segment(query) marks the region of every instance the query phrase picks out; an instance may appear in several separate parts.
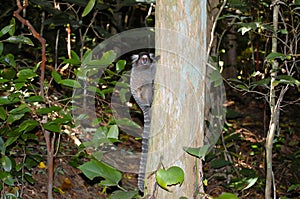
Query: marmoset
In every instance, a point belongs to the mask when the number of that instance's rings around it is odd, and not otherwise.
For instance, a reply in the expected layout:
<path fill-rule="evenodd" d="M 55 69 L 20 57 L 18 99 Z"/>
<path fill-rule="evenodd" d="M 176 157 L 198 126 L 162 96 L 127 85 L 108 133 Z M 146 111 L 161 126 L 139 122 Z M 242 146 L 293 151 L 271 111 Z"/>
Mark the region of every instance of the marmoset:
<path fill-rule="evenodd" d="M 144 126 L 142 138 L 142 153 L 140 163 L 138 179 L 138 187 L 140 191 L 144 192 L 144 180 L 145 176 L 147 159 L 148 155 L 148 146 L 150 134 L 151 116 L 151 107 L 153 99 L 154 89 L 154 80 L 156 69 L 156 63 L 160 57 L 159 56 L 155 57 L 153 53 L 147 53 L 143 52 L 132 56 L 132 67 L 130 81 L 130 86 L 131 92 L 136 102 L 142 110 L 144 118 Z"/>

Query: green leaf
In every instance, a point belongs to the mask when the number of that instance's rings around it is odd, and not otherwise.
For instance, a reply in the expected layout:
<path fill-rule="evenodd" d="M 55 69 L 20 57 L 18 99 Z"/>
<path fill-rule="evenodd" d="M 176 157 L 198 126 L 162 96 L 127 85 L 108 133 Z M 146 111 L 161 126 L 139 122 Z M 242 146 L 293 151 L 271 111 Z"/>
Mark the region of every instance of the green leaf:
<path fill-rule="evenodd" d="M 29 108 L 28 107 L 26 104 L 22 104 L 16 108 L 11 110 L 11 111 L 8 112 L 11 114 L 23 114 L 29 112 L 31 112 L 31 109 Z"/>
<path fill-rule="evenodd" d="M 119 125 L 125 125 L 130 127 L 134 127 L 139 129 L 142 127 L 140 126 L 135 122 L 134 121 L 127 118 L 120 118 L 122 119 L 118 119 L 114 121 Z"/>
<path fill-rule="evenodd" d="M 92 160 L 78 167 L 84 174 L 86 176 L 91 180 L 92 180 L 96 177 L 102 177 L 106 179 L 105 181 L 105 185 L 110 186 L 117 186 L 121 179 L 121 173 L 114 168 L 109 166 L 108 165 L 101 162 L 94 160 Z"/>
<path fill-rule="evenodd" d="M 110 199 L 131 199 L 138 195 L 138 191 L 131 191 L 127 192 L 126 190 L 126 192 L 121 190 L 116 190 L 118 191 L 114 191 L 110 196 L 110 197 L 107 198 Z"/>
<path fill-rule="evenodd" d="M 95 0 L 89 0 L 89 1 L 82 14 L 82 17 L 84 17 L 90 13 L 90 12 L 93 8 L 95 4 Z"/>
<path fill-rule="evenodd" d="M 220 84 L 224 81 L 223 80 L 222 76 L 218 70 L 214 70 L 210 75 L 210 78 L 213 83 L 214 81 L 214 86 L 216 87 L 220 85 L 222 85 Z"/>
<path fill-rule="evenodd" d="M 20 136 L 17 136 L 13 137 L 9 137 L 4 144 L 5 148 L 6 148 L 12 144 L 16 142 L 16 141 L 19 137 Z"/>
<path fill-rule="evenodd" d="M 266 59 L 267 61 L 271 61 L 277 58 L 281 58 L 279 59 L 284 60 L 286 57 L 284 54 L 276 52 L 271 52 L 271 53 L 267 55 Z"/>
<path fill-rule="evenodd" d="M 123 70 L 124 70 L 124 69 L 126 65 L 126 60 L 119 60 L 116 64 L 116 71 L 119 72 Z"/>
<path fill-rule="evenodd" d="M 61 77 L 61 75 L 57 72 L 54 70 L 52 70 L 51 73 L 51 75 L 55 82 L 58 83 L 62 80 Z"/>
<path fill-rule="evenodd" d="M 10 114 L 7 119 L 7 123 L 10 124 L 11 124 L 16 121 L 21 119 L 24 115 L 25 114 Z"/>
<path fill-rule="evenodd" d="M 2 107 L 0 107 L 0 119 L 5 120 L 6 118 L 6 110 Z"/>
<path fill-rule="evenodd" d="M 44 98 L 41 96 L 31 96 L 27 98 L 26 97 L 25 102 L 29 103 L 36 102 L 45 102 Z"/>
<path fill-rule="evenodd" d="M 217 199 L 239 199 L 237 196 L 231 193 L 225 193 L 227 192 L 223 193 L 218 197 L 215 198 Z"/>
<path fill-rule="evenodd" d="M 246 180 L 246 182 L 248 185 L 244 188 L 241 190 L 245 190 L 251 187 L 255 184 L 258 179 L 258 177 L 254 177 L 256 178 L 250 178 Z"/>
<path fill-rule="evenodd" d="M 279 79 L 279 83 L 283 84 L 287 84 L 294 85 L 294 84 L 299 87 L 300 85 L 300 81 L 289 75 L 278 75 L 276 79 Z"/>
<path fill-rule="evenodd" d="M 61 108 L 57 106 L 52 106 L 48 108 L 41 108 L 37 110 L 37 113 L 40 115 L 46 114 L 61 110 Z"/>
<path fill-rule="evenodd" d="M 168 191 L 167 185 L 168 186 L 170 186 L 178 184 L 182 184 L 184 180 L 184 174 L 183 170 L 180 167 L 174 166 L 166 170 L 162 169 L 159 169 L 157 172 L 156 176 L 156 180 L 159 186 L 160 186 L 164 189 Z"/>
<path fill-rule="evenodd" d="M 63 62 L 63 64 L 67 64 L 66 63 L 73 65 L 80 65 L 81 63 L 80 57 L 77 55 L 75 51 L 71 50 L 71 58 L 69 59 L 65 59 Z"/>
<path fill-rule="evenodd" d="M 14 184 L 14 180 L 11 174 L 7 172 L 0 172 L 0 178 L 5 184 L 9 186 L 13 186 Z"/>
<path fill-rule="evenodd" d="M 288 192 L 295 190 L 300 188 L 300 184 L 294 184 L 290 186 L 287 191 Z"/>
<path fill-rule="evenodd" d="M 60 125 L 52 121 L 48 122 L 42 125 L 44 129 L 48 130 L 52 132 L 56 132 L 59 133 L 61 132 L 61 128 Z"/>
<path fill-rule="evenodd" d="M 18 129 L 19 132 L 24 132 L 22 131 L 27 132 L 28 132 L 32 130 L 40 124 L 35 120 L 29 119 L 31 120 L 26 120 L 21 123 Z"/>
<path fill-rule="evenodd" d="M 26 180 L 26 181 L 33 185 L 35 181 L 34 180 L 32 177 L 31 173 L 27 172 L 26 171 L 24 176 Z"/>
<path fill-rule="evenodd" d="M 66 79 L 59 81 L 59 84 L 63 84 L 62 85 L 74 88 L 81 88 L 81 85 L 78 81 L 70 79 Z"/>
<path fill-rule="evenodd" d="M 10 54 L 5 55 L 3 59 L 3 63 L 6 65 L 16 67 L 16 63 L 14 57 L 14 55 L 9 53 Z"/>
<path fill-rule="evenodd" d="M 16 76 L 16 71 L 12 68 L 7 68 L 3 69 L 1 74 L 3 77 L 3 78 L 11 80 L 12 79 Z"/>
<path fill-rule="evenodd" d="M 91 55 L 90 53 L 88 57 L 85 58 L 87 59 L 83 61 L 86 66 L 87 64 L 87 68 L 102 68 L 107 66 L 111 64 L 116 58 L 116 53 L 112 50 L 111 50 L 104 53 L 100 60 L 93 60 L 91 59 Z"/>
<path fill-rule="evenodd" d="M 107 138 L 109 138 L 118 139 L 119 133 L 119 129 L 117 125 L 112 125 L 109 129 L 107 136 Z"/>
<path fill-rule="evenodd" d="M 1 161 L 1 165 L 4 170 L 4 171 L 9 172 L 11 171 L 12 167 L 12 162 L 8 156 L 3 156 L 0 161 Z"/>
<path fill-rule="evenodd" d="M 3 43 L 1 41 L 0 43 L 0 55 L 2 55 L 4 47 Z"/>
<path fill-rule="evenodd" d="M 231 164 L 230 162 L 223 159 L 218 159 L 211 161 L 211 167 L 215 169 L 218 169 Z"/>
<path fill-rule="evenodd" d="M 3 140 L 1 136 L 0 138 L 0 148 L 1 154 L 5 154 L 5 152 L 6 148 Z"/>
<path fill-rule="evenodd" d="M 204 145 L 204 146 L 197 148 L 183 147 L 184 151 L 185 151 L 191 155 L 201 159 L 205 160 L 205 157 L 208 152 L 208 151 L 210 147 L 210 145 Z"/>
<path fill-rule="evenodd" d="M 29 45 L 34 46 L 33 42 L 28 37 L 22 36 L 12 36 L 2 41 L 5 42 L 17 44 L 25 44 Z"/>
<path fill-rule="evenodd" d="M 4 35 L 10 31 L 11 31 L 11 30 L 13 27 L 12 23 L 11 25 L 8 25 L 1 29 L 0 34 L 0 38 Z"/>
<path fill-rule="evenodd" d="M 16 26 L 15 18 L 12 18 L 10 21 L 10 25 L 12 25 L 12 27 L 9 32 L 9 35 L 12 36 L 13 36 L 15 32 Z"/>
<path fill-rule="evenodd" d="M 23 69 L 19 71 L 18 74 L 18 79 L 22 81 L 36 77 L 37 75 L 35 72 L 30 69 Z"/>

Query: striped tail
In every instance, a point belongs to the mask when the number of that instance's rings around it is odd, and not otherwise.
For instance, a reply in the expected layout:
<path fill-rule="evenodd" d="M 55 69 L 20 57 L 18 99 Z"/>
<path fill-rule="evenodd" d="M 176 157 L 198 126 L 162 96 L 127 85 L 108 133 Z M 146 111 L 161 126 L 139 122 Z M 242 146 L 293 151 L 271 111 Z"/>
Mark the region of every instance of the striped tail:
<path fill-rule="evenodd" d="M 144 119 L 144 126 L 142 138 L 142 152 L 140 162 L 139 172 L 138 179 L 138 187 L 140 191 L 144 192 L 144 183 L 146 171 L 146 167 L 148 155 L 148 150 L 150 133 L 151 117 L 151 107 L 146 107 L 141 111 L 143 111 Z"/>

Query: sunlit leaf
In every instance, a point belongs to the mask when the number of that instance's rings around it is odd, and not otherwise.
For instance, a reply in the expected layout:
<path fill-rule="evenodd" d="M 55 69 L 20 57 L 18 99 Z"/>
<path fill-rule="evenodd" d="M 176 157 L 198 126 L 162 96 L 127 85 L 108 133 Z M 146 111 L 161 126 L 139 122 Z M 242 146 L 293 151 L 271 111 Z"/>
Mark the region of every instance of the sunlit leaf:
<path fill-rule="evenodd" d="M 110 197 L 107 198 L 109 199 L 131 199 L 138 195 L 138 191 L 125 191 L 127 192 L 120 190 L 116 190 L 118 191 L 114 191 L 110 196 Z"/>
<path fill-rule="evenodd" d="M 42 125 L 44 129 L 48 130 L 52 132 L 55 132 L 60 133 L 61 131 L 61 129 L 60 125 L 54 122 L 48 122 Z"/>
<path fill-rule="evenodd" d="M 119 72 L 123 70 L 125 68 L 126 64 L 126 60 L 119 60 L 116 64 L 116 71 Z"/>
<path fill-rule="evenodd" d="M 271 52 L 271 53 L 267 55 L 266 59 L 267 61 L 271 61 L 277 58 L 281 59 L 282 60 L 283 60 L 287 57 L 283 54 L 278 52 Z"/>
<path fill-rule="evenodd" d="M 32 78 L 37 76 L 37 75 L 33 70 L 29 69 L 23 69 L 19 71 L 17 75 L 18 75 L 18 79 L 21 80 L 31 79 Z"/>
<path fill-rule="evenodd" d="M 72 79 L 66 79 L 59 81 L 59 84 L 63 84 L 62 85 L 74 88 L 81 88 L 81 84 L 77 81 Z"/>
<path fill-rule="evenodd" d="M 107 136 L 107 138 L 111 138 L 118 139 L 119 133 L 119 129 L 117 125 L 112 125 L 109 129 Z"/>
<path fill-rule="evenodd" d="M 89 0 L 89 1 L 82 14 L 82 17 L 84 17 L 90 13 L 90 12 L 93 8 L 95 4 L 95 0 Z"/>
<path fill-rule="evenodd" d="M 101 60 L 92 60 L 90 55 L 84 60 L 84 64 L 85 64 L 87 68 L 93 68 L 100 69 L 106 67 L 112 63 L 116 58 L 116 53 L 112 50 L 105 52 L 100 59 Z"/>
<path fill-rule="evenodd" d="M 25 44 L 29 45 L 34 46 L 33 42 L 28 37 L 22 36 L 12 36 L 2 41 L 5 42 L 19 44 Z"/>
<path fill-rule="evenodd" d="M 287 191 L 289 192 L 300 188 L 300 184 L 294 184 L 290 186 Z"/>
<path fill-rule="evenodd" d="M 14 179 L 10 173 L 6 172 L 4 172 L 0 171 L 0 178 L 6 185 L 13 186 L 14 184 Z"/>
<path fill-rule="evenodd" d="M 258 178 L 259 177 L 254 177 L 256 178 L 250 178 L 246 180 L 247 184 L 248 185 L 244 188 L 243 189 L 243 190 L 247 189 L 251 187 L 257 182 Z"/>
<path fill-rule="evenodd" d="M 6 26 L 0 30 L 0 37 L 1 37 L 10 31 L 11 31 L 11 30 L 13 27 L 12 23 L 11 25 L 8 25 Z"/>
<path fill-rule="evenodd" d="M 84 174 L 87 177 L 91 180 L 92 180 L 96 177 L 101 177 L 105 178 L 105 185 L 110 186 L 118 185 L 121 179 L 121 173 L 114 168 L 109 166 L 108 165 L 101 162 L 94 160 L 92 160 L 78 167 Z"/>
<path fill-rule="evenodd" d="M 225 193 L 227 192 L 223 193 L 219 196 L 214 199 L 239 199 L 237 196 L 231 193 Z"/>
<path fill-rule="evenodd" d="M 168 190 L 168 186 L 170 186 L 178 184 L 182 184 L 184 180 L 184 174 L 183 170 L 180 167 L 174 166 L 166 170 L 162 169 L 159 169 L 156 174 L 156 180 L 159 186 L 166 190 Z"/>
<path fill-rule="evenodd" d="M 40 124 L 35 120 L 29 119 L 31 120 L 26 120 L 22 122 L 17 130 L 20 132 L 28 132 L 32 130 Z"/>
<path fill-rule="evenodd" d="M 10 21 L 10 25 L 12 25 L 12 27 L 9 32 L 9 34 L 10 36 L 14 35 L 16 27 L 16 24 L 14 16 Z"/>
<path fill-rule="evenodd" d="M 62 80 L 61 77 L 61 76 L 57 71 L 53 70 L 51 71 L 51 75 L 55 82 L 58 83 Z"/>
<path fill-rule="evenodd" d="M 34 180 L 31 173 L 27 172 L 25 172 L 24 176 L 27 182 L 31 183 L 29 184 L 34 184 L 35 181 Z"/>
<path fill-rule="evenodd" d="M 185 147 L 183 148 L 184 150 L 185 151 L 191 155 L 201 159 L 205 160 L 205 157 L 208 152 L 210 145 L 204 145 L 204 146 L 197 148 Z"/>
<path fill-rule="evenodd" d="M 12 162 L 8 156 L 2 156 L 1 160 L 0 161 L 1 161 L 1 165 L 4 170 L 4 171 L 9 172 L 11 171 L 12 167 Z"/>
<path fill-rule="evenodd" d="M 20 120 L 24 115 L 25 114 L 9 114 L 8 118 L 7 119 L 7 123 L 11 124 L 16 121 Z"/>
<path fill-rule="evenodd" d="M 44 102 L 45 101 L 43 97 L 41 96 L 31 96 L 27 98 L 26 97 L 25 102 L 29 103 L 36 102 Z"/>

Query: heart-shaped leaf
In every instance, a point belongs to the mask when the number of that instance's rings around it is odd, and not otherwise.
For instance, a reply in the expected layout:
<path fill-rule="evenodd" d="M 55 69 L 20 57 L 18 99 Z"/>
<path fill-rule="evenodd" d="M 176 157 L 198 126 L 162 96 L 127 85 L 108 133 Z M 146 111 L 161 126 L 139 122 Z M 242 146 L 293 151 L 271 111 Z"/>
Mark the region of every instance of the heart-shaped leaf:
<path fill-rule="evenodd" d="M 183 170 L 180 167 L 174 166 L 166 170 L 162 169 L 159 169 L 157 172 L 156 176 L 156 180 L 159 186 L 160 186 L 164 189 L 168 191 L 167 185 L 168 186 L 170 186 L 178 184 L 182 184 L 184 180 L 184 174 Z"/>

